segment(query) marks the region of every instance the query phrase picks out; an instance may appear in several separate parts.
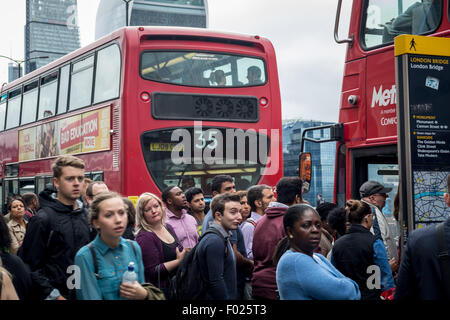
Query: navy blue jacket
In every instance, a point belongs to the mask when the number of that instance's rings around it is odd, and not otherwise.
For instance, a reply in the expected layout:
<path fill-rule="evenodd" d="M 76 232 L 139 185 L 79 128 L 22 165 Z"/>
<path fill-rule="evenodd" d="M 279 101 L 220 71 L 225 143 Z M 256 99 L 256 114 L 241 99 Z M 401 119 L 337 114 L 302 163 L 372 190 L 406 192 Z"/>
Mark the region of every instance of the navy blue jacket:
<path fill-rule="evenodd" d="M 234 253 L 229 240 L 229 234 L 216 223 L 212 223 L 209 228 L 215 228 L 219 230 L 227 240 L 227 250 L 225 247 L 224 239 L 219 235 L 212 233 L 206 234 L 202 240 L 198 244 L 197 253 L 199 254 L 200 268 L 203 276 L 207 281 L 209 285 L 205 299 L 222 300 L 234 300 L 238 298 L 237 293 L 236 264 Z"/>
<path fill-rule="evenodd" d="M 436 224 L 428 227 L 415 230 L 409 236 L 402 259 L 397 280 L 397 285 L 393 299 L 410 299 L 433 300 L 443 299 L 444 296 L 442 284 L 442 278 L 437 255 L 438 250 L 437 247 Z M 447 248 L 450 248 L 450 216 L 445 222 L 444 230 L 446 237 Z"/>

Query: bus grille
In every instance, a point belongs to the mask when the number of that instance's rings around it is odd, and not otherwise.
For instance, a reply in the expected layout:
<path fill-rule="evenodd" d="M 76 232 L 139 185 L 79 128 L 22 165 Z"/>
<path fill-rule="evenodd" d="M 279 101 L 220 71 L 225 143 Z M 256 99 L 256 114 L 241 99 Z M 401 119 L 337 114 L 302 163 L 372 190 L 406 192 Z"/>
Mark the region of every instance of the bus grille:
<path fill-rule="evenodd" d="M 156 119 L 181 120 L 200 120 L 219 121 L 242 122 L 257 122 L 259 119 L 258 98 L 250 96 L 234 96 L 212 95 L 203 95 L 172 93 L 156 92 L 152 94 L 152 100 L 151 110 L 152 116 Z"/>

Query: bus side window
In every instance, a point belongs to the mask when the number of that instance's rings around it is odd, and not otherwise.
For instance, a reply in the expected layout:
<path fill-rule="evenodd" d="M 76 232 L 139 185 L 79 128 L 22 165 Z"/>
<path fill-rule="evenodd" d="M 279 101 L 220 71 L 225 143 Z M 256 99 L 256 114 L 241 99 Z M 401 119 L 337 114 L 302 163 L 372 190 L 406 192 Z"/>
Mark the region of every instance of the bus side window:
<path fill-rule="evenodd" d="M 402 34 L 426 34 L 432 32 L 438 28 L 441 19 L 442 1 L 430 0 L 417 1 L 411 0 L 388 1 L 380 0 L 370 0 L 367 7 L 366 16 L 363 33 L 364 47 L 368 48 L 393 42 L 395 37 Z"/>
<path fill-rule="evenodd" d="M 37 108 L 38 86 L 38 82 L 37 80 L 24 86 L 23 102 L 22 106 L 21 125 L 27 124 L 36 121 Z"/>
<path fill-rule="evenodd" d="M 97 55 L 96 68 L 95 83 L 94 104 L 100 102 L 119 97 L 120 83 L 121 63 L 120 48 L 116 45 L 112 45 L 98 51 Z"/>
<path fill-rule="evenodd" d="M 6 98 L 4 101 L 0 101 L 0 131 L 2 131 L 4 130 L 6 114 Z"/>
<path fill-rule="evenodd" d="M 69 83 L 70 68 L 70 64 L 68 64 L 60 69 L 59 93 L 58 96 L 58 105 L 57 114 L 65 113 L 67 110 L 68 91 Z"/>
<path fill-rule="evenodd" d="M 9 93 L 9 97 L 7 106 L 6 121 L 6 125 L 5 129 L 8 129 L 16 127 L 19 125 L 20 116 L 20 112 L 22 96 L 21 94 L 22 92 L 22 88 L 13 91 Z"/>
<path fill-rule="evenodd" d="M 104 173 L 102 172 L 92 172 L 91 177 L 92 180 L 95 181 L 104 181 Z"/>
<path fill-rule="evenodd" d="M 58 72 L 55 72 L 41 79 L 40 93 L 39 98 L 39 114 L 38 118 L 39 120 L 55 115 L 56 102 L 58 78 Z"/>
<path fill-rule="evenodd" d="M 69 110 L 74 110 L 91 105 L 91 101 L 93 82 L 93 76 L 94 56 L 92 55 L 73 64 L 72 67 L 70 87 L 70 97 Z"/>
<path fill-rule="evenodd" d="M 22 195 L 26 193 L 35 193 L 35 180 L 34 178 L 30 179 L 29 178 L 27 179 L 23 179 L 19 180 L 19 194 Z"/>
<path fill-rule="evenodd" d="M 5 196 L 6 197 L 10 195 L 13 195 L 18 194 L 19 190 L 18 185 L 18 179 L 16 178 L 14 179 L 6 179 L 4 180 Z"/>

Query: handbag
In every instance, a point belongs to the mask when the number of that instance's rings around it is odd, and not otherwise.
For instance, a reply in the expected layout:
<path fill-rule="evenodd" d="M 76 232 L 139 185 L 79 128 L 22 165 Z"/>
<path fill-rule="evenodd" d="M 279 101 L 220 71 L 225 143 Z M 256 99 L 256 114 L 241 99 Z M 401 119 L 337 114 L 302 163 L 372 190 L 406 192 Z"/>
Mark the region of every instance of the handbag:
<path fill-rule="evenodd" d="M 141 285 L 147 290 L 148 294 L 147 300 L 166 300 L 166 298 L 164 294 L 161 290 L 150 283 L 145 283 Z"/>

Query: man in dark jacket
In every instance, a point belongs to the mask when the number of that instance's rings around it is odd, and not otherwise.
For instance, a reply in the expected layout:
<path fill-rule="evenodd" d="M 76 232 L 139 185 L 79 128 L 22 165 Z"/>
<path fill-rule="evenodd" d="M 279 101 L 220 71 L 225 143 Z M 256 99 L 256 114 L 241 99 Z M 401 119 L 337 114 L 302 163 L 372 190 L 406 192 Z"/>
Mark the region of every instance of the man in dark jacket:
<path fill-rule="evenodd" d="M 291 205 L 303 202 L 302 197 L 302 180 L 297 177 L 284 177 L 276 184 L 277 202 L 271 202 L 265 212 L 265 214 L 258 222 L 255 229 L 253 239 L 253 246 L 254 268 L 252 279 L 252 294 L 254 299 L 263 299 L 278 300 L 276 277 L 276 267 L 273 263 L 272 258 L 279 241 L 286 236 L 283 224 L 283 218 L 286 211 Z"/>
<path fill-rule="evenodd" d="M 209 225 L 209 229 L 215 229 L 215 233 L 211 233 L 205 234 L 204 238 L 198 243 L 197 252 L 199 256 L 200 268 L 203 277 L 209 284 L 205 299 L 222 300 L 234 300 L 238 299 L 237 277 L 236 270 L 236 260 L 234 252 L 229 239 L 231 234 L 230 230 L 237 230 L 242 218 L 240 212 L 240 196 L 234 193 L 227 193 L 215 196 L 212 200 L 211 205 L 211 209 L 214 219 Z"/>
<path fill-rule="evenodd" d="M 239 225 L 238 228 L 231 231 L 230 241 L 232 245 L 236 260 L 238 288 L 239 299 L 243 299 L 245 283 L 245 278 L 250 275 L 253 269 L 253 261 L 247 258 L 247 254 L 243 234 Z M 211 185 L 213 197 L 219 194 L 236 192 L 235 184 L 233 178 L 228 175 L 218 175 L 213 178 Z M 212 223 L 214 218 L 211 210 L 209 210 L 204 219 L 202 226 L 202 233 L 206 232 L 209 227 L 209 224 Z"/>
<path fill-rule="evenodd" d="M 42 285 L 46 287 L 47 300 L 74 298 L 74 294 L 68 279 L 71 274 L 69 266 L 74 265 L 74 257 L 78 250 L 89 242 L 89 228 L 87 216 L 88 212 L 83 206 L 82 202 L 78 200 L 80 196 L 84 177 L 84 163 L 81 159 L 66 155 L 58 157 L 52 165 L 53 175 L 53 182 L 57 190 L 57 194 L 50 189 L 46 189 L 39 194 L 40 198 L 41 208 L 28 224 L 24 241 L 19 253 L 24 262 L 28 264 L 32 271 L 37 271 L 46 282 Z"/>
<path fill-rule="evenodd" d="M 436 225 L 414 230 L 409 236 L 402 259 L 397 280 L 397 285 L 393 299 L 414 299 L 427 300 L 450 299 L 450 297 L 445 295 L 445 285 L 438 259 L 438 251 Z M 450 215 L 444 223 L 445 242 L 447 246 L 447 252 L 450 252 Z M 445 202 L 450 208 L 450 174 L 447 177 L 447 191 L 444 195 Z"/>

